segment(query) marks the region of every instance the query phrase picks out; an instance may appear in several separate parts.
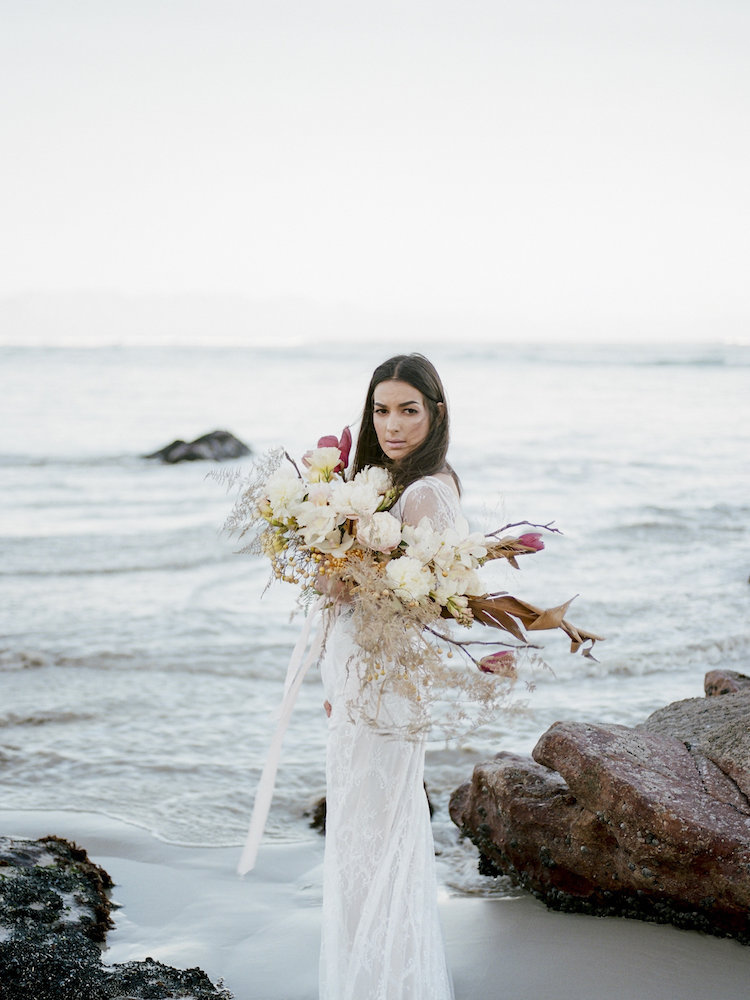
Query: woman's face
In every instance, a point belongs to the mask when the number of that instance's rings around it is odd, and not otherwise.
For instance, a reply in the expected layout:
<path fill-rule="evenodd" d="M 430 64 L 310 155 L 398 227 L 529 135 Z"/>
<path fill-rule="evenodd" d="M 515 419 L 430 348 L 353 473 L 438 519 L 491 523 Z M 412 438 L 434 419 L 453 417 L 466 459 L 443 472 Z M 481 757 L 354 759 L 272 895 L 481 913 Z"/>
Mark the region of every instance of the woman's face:
<path fill-rule="evenodd" d="M 423 443 L 430 431 L 430 415 L 421 393 L 408 383 L 398 380 L 388 380 L 376 385 L 373 395 L 373 421 L 379 444 L 386 456 L 393 461 L 400 461 L 409 455 Z"/>

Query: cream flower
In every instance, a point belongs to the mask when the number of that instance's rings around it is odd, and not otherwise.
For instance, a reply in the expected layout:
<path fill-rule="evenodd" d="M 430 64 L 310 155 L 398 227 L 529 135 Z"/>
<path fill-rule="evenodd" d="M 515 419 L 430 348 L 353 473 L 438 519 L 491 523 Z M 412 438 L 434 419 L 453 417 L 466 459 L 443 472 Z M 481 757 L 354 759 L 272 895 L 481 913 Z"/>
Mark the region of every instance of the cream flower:
<path fill-rule="evenodd" d="M 347 532 L 343 532 L 337 527 L 315 546 L 319 551 L 339 557 L 343 557 L 355 542 L 355 537 Z"/>
<path fill-rule="evenodd" d="M 300 532 L 306 545 L 317 547 L 337 528 L 341 518 L 333 509 L 327 506 L 320 506 L 308 500 L 300 504 L 296 509 L 296 518 L 300 528 Z"/>
<path fill-rule="evenodd" d="M 417 560 L 408 556 L 404 556 L 387 562 L 385 574 L 388 582 L 396 594 L 402 599 L 419 601 L 428 596 L 435 584 L 435 579 L 430 571 Z"/>
<path fill-rule="evenodd" d="M 307 493 L 307 500 L 314 505 L 322 507 L 327 505 L 330 501 L 331 489 L 330 483 L 321 481 L 312 484 Z"/>
<path fill-rule="evenodd" d="M 286 520 L 296 517 L 296 511 L 307 490 L 307 485 L 297 474 L 293 468 L 283 465 L 270 476 L 267 485 L 267 495 L 275 518 Z"/>
<path fill-rule="evenodd" d="M 307 478 L 310 482 L 329 482 L 332 478 L 336 469 L 341 465 L 341 453 L 337 447 L 324 447 L 315 449 L 305 455 L 304 464 L 308 467 Z"/>
<path fill-rule="evenodd" d="M 333 482 L 331 492 L 331 504 L 342 516 L 354 518 L 368 517 L 375 513 L 380 503 L 380 496 L 374 487 L 358 475 L 353 480 L 346 482 Z"/>
<path fill-rule="evenodd" d="M 400 544 L 402 531 L 400 522 L 388 512 L 378 512 L 369 517 L 360 518 L 357 527 L 357 541 L 366 548 L 385 553 L 389 553 Z"/>
<path fill-rule="evenodd" d="M 385 494 L 392 484 L 390 475 L 385 468 L 378 466 L 368 466 L 354 477 L 354 481 L 366 483 L 374 489 L 377 493 L 381 495 Z"/>
<path fill-rule="evenodd" d="M 438 574 L 437 585 L 431 592 L 433 599 L 442 606 L 446 606 L 454 598 L 465 595 L 480 596 L 487 590 L 482 585 L 480 578 L 476 572 L 457 563 L 447 575 Z"/>
<path fill-rule="evenodd" d="M 442 535 L 434 530 L 431 520 L 425 516 L 419 522 L 417 526 L 403 525 L 403 538 L 407 545 L 406 553 L 424 565 L 430 562 L 441 548 L 442 542 Z"/>
<path fill-rule="evenodd" d="M 456 527 L 448 529 L 441 534 L 441 546 L 434 556 L 435 563 L 440 569 L 450 571 L 454 563 L 458 562 L 470 570 L 478 566 L 478 561 L 487 554 L 486 539 L 480 532 L 469 533 L 468 522 L 461 516 L 456 522 Z"/>
<path fill-rule="evenodd" d="M 487 548 L 486 539 L 484 535 L 478 532 L 464 534 L 455 545 L 456 559 L 468 568 L 473 568 L 477 566 L 479 561 L 487 554 Z"/>

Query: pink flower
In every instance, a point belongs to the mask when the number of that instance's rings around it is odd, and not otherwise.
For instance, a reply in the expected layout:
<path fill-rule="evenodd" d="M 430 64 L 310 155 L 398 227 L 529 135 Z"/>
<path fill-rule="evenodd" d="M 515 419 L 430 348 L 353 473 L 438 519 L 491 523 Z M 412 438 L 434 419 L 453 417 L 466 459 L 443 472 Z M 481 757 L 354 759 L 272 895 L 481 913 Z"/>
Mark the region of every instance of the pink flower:
<path fill-rule="evenodd" d="M 347 468 L 352 442 L 352 436 L 348 425 L 342 432 L 340 440 L 332 435 L 327 435 L 319 439 L 317 446 L 319 448 L 336 448 L 340 451 L 341 460 L 340 465 L 333 471 L 338 472 L 342 472 Z"/>
<path fill-rule="evenodd" d="M 478 666 L 482 672 L 495 674 L 513 679 L 517 677 L 515 658 L 515 654 L 511 651 L 500 651 L 482 658 L 479 662 Z"/>
<path fill-rule="evenodd" d="M 541 533 L 537 532 L 529 532 L 519 537 L 518 541 L 525 546 L 535 551 L 539 551 L 545 548 Z"/>

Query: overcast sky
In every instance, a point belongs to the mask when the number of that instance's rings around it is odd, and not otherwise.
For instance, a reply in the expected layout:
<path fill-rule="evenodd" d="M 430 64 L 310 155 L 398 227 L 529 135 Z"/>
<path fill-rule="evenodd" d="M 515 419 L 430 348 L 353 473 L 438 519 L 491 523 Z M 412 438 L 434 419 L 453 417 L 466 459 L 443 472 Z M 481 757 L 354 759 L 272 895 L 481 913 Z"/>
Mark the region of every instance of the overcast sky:
<path fill-rule="evenodd" d="M 750 6 L 747 0 L 464 0 L 346 2 L 227 0 L 0 0 L 3 207 L 0 222 L 0 296 L 65 290 L 147 293 L 225 293 L 257 299 L 311 300 L 323 306 L 472 317 L 485 324 L 570 333 L 606 329 L 637 335 L 747 334 L 750 323 Z"/>

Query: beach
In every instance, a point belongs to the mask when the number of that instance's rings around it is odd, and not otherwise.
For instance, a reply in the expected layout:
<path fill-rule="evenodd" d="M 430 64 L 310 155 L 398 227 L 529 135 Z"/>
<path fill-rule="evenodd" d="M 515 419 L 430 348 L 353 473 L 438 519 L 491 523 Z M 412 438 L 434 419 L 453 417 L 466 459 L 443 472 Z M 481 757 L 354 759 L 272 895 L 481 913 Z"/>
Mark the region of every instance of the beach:
<path fill-rule="evenodd" d="M 115 880 L 112 898 L 118 904 L 104 957 L 106 964 L 151 958 L 181 968 L 200 966 L 216 984 L 221 979 L 237 1000 L 317 1000 L 317 968 L 320 926 L 322 837 L 285 844 L 266 844 L 261 848 L 257 868 L 243 879 L 235 874 L 238 848 L 179 847 L 158 839 L 141 828 L 92 813 L 0 810 L 0 827 L 9 835 L 32 838 L 52 833 L 77 841 Z M 750 949 L 730 940 L 633 920 L 554 913 L 525 893 L 505 898 L 467 897 L 441 888 L 440 911 L 457 1000 L 536 1000 L 547 997 L 563 1000 L 730 1000 L 745 996 L 750 972 Z"/>
<path fill-rule="evenodd" d="M 0 452 L 6 487 L 0 494 L 0 632 L 0 830 L 6 835 L 71 837 L 115 879 L 118 910 L 107 961 L 150 956 L 181 967 L 199 965 L 243 1000 L 315 998 L 323 839 L 309 829 L 309 813 L 324 791 L 325 716 L 319 671 L 309 671 L 290 722 L 257 871 L 241 881 L 234 872 L 282 691 L 287 661 L 301 626 L 293 589 L 279 584 L 263 594 L 269 568 L 220 533 L 232 499 L 207 475 L 211 462 L 165 467 L 140 457 L 179 436 L 187 440 L 220 426 L 233 431 L 259 455 L 283 443 L 293 456 L 356 419 L 368 373 L 395 345 L 377 342 L 339 354 L 326 347 L 0 346 L 0 417 L 16 430 Z M 460 839 L 447 811 L 448 799 L 477 763 L 502 750 L 525 754 L 557 719 L 634 726 L 669 701 L 702 696 L 704 674 L 714 667 L 747 672 L 750 512 L 742 457 L 750 451 L 746 348 L 720 345 L 652 347 L 414 346 L 428 350 L 443 375 L 455 418 L 450 455 L 463 481 L 463 510 L 477 531 L 516 521 L 554 522 L 564 533 L 545 536 L 546 550 L 525 558 L 520 570 L 488 571 L 488 586 L 549 607 L 578 594 L 568 618 L 606 637 L 592 660 L 570 655 L 564 637 L 540 636 L 542 666 L 525 663 L 515 705 L 459 742 L 428 747 L 425 776 L 433 805 L 441 910 L 458 997 L 608 997 L 627 1000 L 741 997 L 750 971 L 750 949 L 699 934 L 629 921 L 554 914 L 507 883 L 477 874 L 475 847 Z"/>

